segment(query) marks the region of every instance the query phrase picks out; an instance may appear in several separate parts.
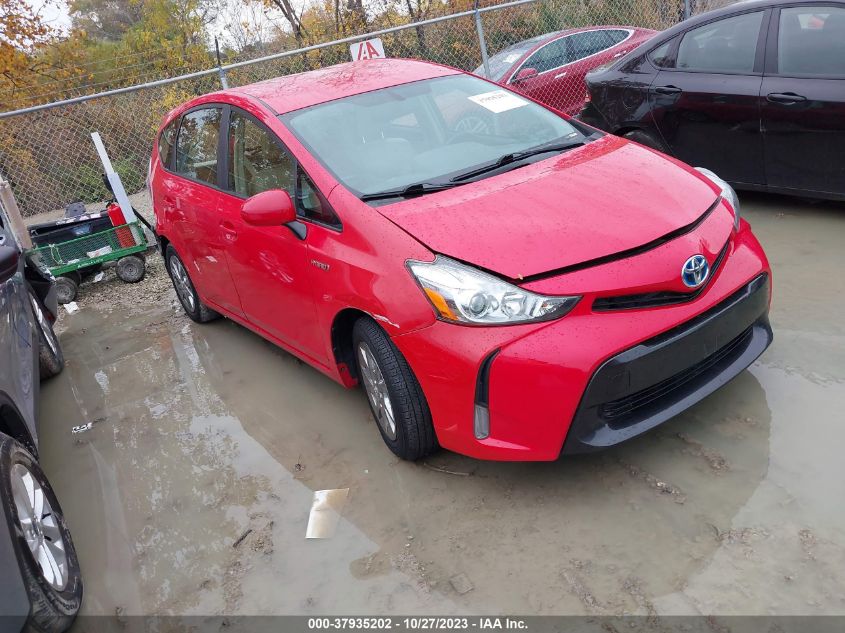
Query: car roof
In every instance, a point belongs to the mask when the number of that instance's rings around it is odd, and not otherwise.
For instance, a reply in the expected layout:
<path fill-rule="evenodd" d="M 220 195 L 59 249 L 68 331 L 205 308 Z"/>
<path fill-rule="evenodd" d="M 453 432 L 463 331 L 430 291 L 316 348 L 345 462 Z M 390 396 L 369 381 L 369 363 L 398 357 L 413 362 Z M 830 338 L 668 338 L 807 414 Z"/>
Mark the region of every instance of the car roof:
<path fill-rule="evenodd" d="M 677 34 L 697 25 L 707 22 L 720 17 L 756 9 L 764 9 L 786 5 L 802 5 L 807 4 L 816 5 L 833 4 L 838 5 L 845 4 L 845 0 L 742 0 L 717 9 L 699 14 L 677 24 L 662 32 L 659 37 L 648 43 L 660 45 L 673 37 Z"/>
<path fill-rule="evenodd" d="M 384 59 L 349 62 L 311 71 L 278 77 L 268 80 L 222 91 L 222 94 L 245 95 L 258 99 L 277 113 L 281 114 L 344 97 L 411 82 L 462 73 L 458 70 L 437 64 L 415 60 L 388 58 Z"/>

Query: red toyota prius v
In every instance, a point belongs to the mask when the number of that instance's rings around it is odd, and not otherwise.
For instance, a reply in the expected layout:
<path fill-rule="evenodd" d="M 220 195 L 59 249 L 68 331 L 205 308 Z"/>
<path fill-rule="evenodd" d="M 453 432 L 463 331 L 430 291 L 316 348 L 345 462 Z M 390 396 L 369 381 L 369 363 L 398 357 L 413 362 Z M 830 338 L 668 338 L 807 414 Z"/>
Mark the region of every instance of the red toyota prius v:
<path fill-rule="evenodd" d="M 440 447 L 479 458 L 501 460 L 553 460 L 562 455 L 609 447 L 653 428 L 707 396 L 749 366 L 770 345 L 771 268 L 729 185 L 712 172 L 695 169 L 655 151 L 589 127 L 494 83 L 447 67 L 412 60 L 389 59 L 345 64 L 205 95 L 176 108 L 165 118 L 151 160 L 151 187 L 160 244 L 179 299 L 190 318 L 202 323 L 223 315 L 260 334 L 349 388 L 361 383 L 384 442 L 396 455 L 413 461 Z M 493 122 L 477 134 L 455 125 L 473 112 Z"/>

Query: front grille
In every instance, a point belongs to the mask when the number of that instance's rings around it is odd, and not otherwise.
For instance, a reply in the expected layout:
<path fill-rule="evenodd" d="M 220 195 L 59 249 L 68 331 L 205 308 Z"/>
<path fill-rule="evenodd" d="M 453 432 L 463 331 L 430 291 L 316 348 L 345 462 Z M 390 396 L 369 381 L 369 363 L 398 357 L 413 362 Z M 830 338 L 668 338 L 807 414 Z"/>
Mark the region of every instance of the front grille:
<path fill-rule="evenodd" d="M 690 302 L 699 296 L 709 284 L 722 262 L 727 252 L 730 243 L 729 239 L 712 264 L 707 281 L 704 285 L 692 292 L 661 291 L 645 293 L 596 298 L 593 302 L 592 307 L 593 311 L 600 312 L 670 306 Z"/>
<path fill-rule="evenodd" d="M 690 381 L 703 374 L 723 360 L 730 357 L 739 349 L 743 349 L 752 334 L 752 326 L 714 353 L 683 371 L 647 388 L 619 399 L 607 402 L 600 406 L 598 412 L 600 417 L 608 421 L 612 425 L 613 421 L 625 416 L 636 410 L 653 403 L 669 395 L 674 391 Z"/>

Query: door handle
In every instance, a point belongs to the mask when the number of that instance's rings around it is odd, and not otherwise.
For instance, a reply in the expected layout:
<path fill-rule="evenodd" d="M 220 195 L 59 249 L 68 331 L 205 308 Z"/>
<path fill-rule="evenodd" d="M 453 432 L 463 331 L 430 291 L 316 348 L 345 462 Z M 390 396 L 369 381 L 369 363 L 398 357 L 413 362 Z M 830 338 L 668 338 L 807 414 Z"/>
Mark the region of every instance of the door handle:
<path fill-rule="evenodd" d="M 800 102 L 806 101 L 806 97 L 792 92 L 788 92 L 786 93 L 769 93 L 766 98 L 770 102 L 788 105 Z"/>
<path fill-rule="evenodd" d="M 670 95 L 682 93 L 682 89 L 672 85 L 668 85 L 666 86 L 659 86 L 654 89 L 656 93 L 666 95 Z"/>
<path fill-rule="evenodd" d="M 559 73 L 554 76 L 554 79 L 558 79 L 566 76 L 567 75 L 567 71 L 566 71 Z"/>
<path fill-rule="evenodd" d="M 235 229 L 234 225 L 227 221 L 221 221 L 220 223 L 221 231 L 225 240 L 232 242 L 236 241 L 238 233 Z"/>

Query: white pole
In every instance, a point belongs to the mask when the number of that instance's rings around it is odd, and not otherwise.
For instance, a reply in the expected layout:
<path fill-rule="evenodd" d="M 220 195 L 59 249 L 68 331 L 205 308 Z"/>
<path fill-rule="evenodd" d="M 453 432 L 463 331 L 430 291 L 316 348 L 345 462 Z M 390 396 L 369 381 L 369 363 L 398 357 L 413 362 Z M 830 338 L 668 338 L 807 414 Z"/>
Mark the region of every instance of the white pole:
<path fill-rule="evenodd" d="M 0 205 L 5 211 L 7 217 L 11 225 L 10 228 L 17 241 L 23 249 L 31 249 L 33 246 L 28 228 L 26 226 L 12 191 L 10 183 L 5 180 L 0 175 Z"/>
<path fill-rule="evenodd" d="M 95 131 L 91 133 L 91 136 L 105 170 L 106 176 L 111 186 L 116 199 L 122 211 L 127 223 L 133 223 L 137 221 L 134 211 L 118 174 L 114 170 L 99 133 Z"/>

